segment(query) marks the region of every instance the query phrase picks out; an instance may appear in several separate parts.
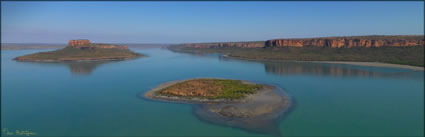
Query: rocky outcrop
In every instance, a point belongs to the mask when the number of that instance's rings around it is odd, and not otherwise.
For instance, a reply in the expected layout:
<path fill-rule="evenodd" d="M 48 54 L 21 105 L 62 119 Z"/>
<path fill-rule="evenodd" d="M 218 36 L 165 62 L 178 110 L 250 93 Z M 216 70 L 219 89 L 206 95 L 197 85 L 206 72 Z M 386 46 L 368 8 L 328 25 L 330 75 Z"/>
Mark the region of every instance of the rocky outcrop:
<path fill-rule="evenodd" d="M 266 41 L 265 46 L 268 47 L 286 47 L 290 46 L 297 47 L 311 46 L 324 47 L 330 47 L 334 48 L 345 47 L 376 47 L 391 46 L 398 47 L 409 46 L 424 45 L 424 36 L 358 36 L 356 37 L 331 37 L 319 38 L 297 39 L 280 39 L 270 40 Z"/>
<path fill-rule="evenodd" d="M 69 40 L 68 45 L 72 47 L 76 47 L 80 46 L 87 45 L 91 44 L 89 40 L 85 39 L 80 39 L 82 40 Z"/>
<path fill-rule="evenodd" d="M 401 47 L 409 46 L 424 45 L 424 36 L 422 35 L 418 36 L 414 35 L 408 36 L 362 36 L 340 37 L 331 37 L 311 38 L 277 39 L 269 40 L 265 41 L 245 42 L 234 42 L 212 43 L 197 43 L 181 44 L 185 47 L 198 48 L 252 48 L 275 47 L 303 47 L 307 46 L 326 47 L 338 48 L 341 47 L 346 47 L 350 48 L 355 47 L 382 47 L 386 46 Z"/>
<path fill-rule="evenodd" d="M 106 49 L 114 49 L 112 48 L 121 49 L 128 49 L 128 46 L 123 46 L 107 44 L 93 44 L 88 40 L 84 39 L 82 40 L 69 40 L 68 45 L 70 47 L 82 49 L 93 49 L 97 48 Z"/>

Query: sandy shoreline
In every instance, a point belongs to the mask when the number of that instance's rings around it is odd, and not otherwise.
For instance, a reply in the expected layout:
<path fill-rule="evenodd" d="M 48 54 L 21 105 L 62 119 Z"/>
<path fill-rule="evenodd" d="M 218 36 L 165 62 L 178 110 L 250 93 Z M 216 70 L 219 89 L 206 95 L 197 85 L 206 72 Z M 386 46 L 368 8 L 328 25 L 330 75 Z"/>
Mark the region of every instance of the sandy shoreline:
<path fill-rule="evenodd" d="M 413 70 L 418 71 L 424 71 L 424 67 L 407 65 L 395 64 L 386 63 L 378 62 L 360 62 L 342 61 L 308 61 L 290 60 L 277 60 L 259 59 L 252 59 L 246 58 L 236 57 L 225 55 L 221 56 L 225 58 L 238 59 L 246 60 L 259 61 L 285 61 L 304 62 L 310 62 L 319 63 L 338 64 L 343 64 L 354 65 L 365 66 L 382 67 L 401 68 Z"/>

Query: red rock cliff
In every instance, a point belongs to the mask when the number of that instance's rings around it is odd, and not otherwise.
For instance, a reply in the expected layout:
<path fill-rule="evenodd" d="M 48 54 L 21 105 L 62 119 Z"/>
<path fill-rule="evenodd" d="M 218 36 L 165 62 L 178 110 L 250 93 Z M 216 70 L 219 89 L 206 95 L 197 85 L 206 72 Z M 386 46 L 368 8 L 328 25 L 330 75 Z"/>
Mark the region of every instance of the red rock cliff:
<path fill-rule="evenodd" d="M 128 46 L 124 46 L 108 44 L 93 44 L 88 40 L 69 40 L 68 45 L 69 46 L 76 48 L 85 49 L 93 49 L 97 48 L 106 49 L 114 49 L 112 48 L 119 49 L 128 49 Z"/>
<path fill-rule="evenodd" d="M 88 40 L 69 40 L 68 44 L 69 46 L 73 46 L 73 47 L 86 45 L 90 44 L 90 41 Z"/>
<path fill-rule="evenodd" d="M 317 38 L 295 39 L 278 39 L 270 40 L 266 41 L 265 46 L 268 47 L 286 47 L 290 46 L 297 47 L 309 46 L 328 47 L 336 48 L 339 47 L 374 47 L 391 46 L 400 47 L 405 46 L 409 46 L 424 45 L 424 36 L 356 36 L 354 37 L 333 37 Z"/>

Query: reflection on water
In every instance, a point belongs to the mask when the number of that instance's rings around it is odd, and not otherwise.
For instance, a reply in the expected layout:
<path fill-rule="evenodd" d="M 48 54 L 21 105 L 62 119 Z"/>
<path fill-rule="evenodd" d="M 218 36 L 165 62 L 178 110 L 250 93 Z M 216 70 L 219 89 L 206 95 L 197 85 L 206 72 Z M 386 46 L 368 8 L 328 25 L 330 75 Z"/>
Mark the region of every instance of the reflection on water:
<path fill-rule="evenodd" d="M 408 79 L 423 80 L 424 71 L 415 71 L 406 69 L 402 69 L 396 70 L 393 68 L 373 67 L 367 66 L 363 66 L 343 64 L 320 63 L 314 62 L 285 61 L 253 61 L 255 62 L 263 64 L 266 73 L 280 76 L 301 75 L 320 76 L 343 77 L 359 77 L 382 78 L 387 78 Z M 220 60 L 225 61 L 240 61 L 245 62 L 248 60 L 229 59 L 231 58 L 220 57 Z"/>
<path fill-rule="evenodd" d="M 89 62 L 68 62 L 63 64 L 67 65 L 72 73 L 72 74 L 79 75 L 90 75 L 94 69 L 95 70 L 98 67 L 102 65 L 103 64 L 109 63 L 111 62 L 103 61 L 93 61 Z"/>
<path fill-rule="evenodd" d="M 75 75 L 90 75 L 95 69 L 104 64 L 115 62 L 117 61 L 70 61 L 68 62 L 21 62 L 24 63 L 29 63 L 46 66 L 64 66 L 68 67 L 72 74 Z"/>
<path fill-rule="evenodd" d="M 368 77 L 379 78 L 383 77 L 388 78 L 398 78 L 423 79 L 422 75 L 418 75 L 420 72 L 415 73 L 415 71 L 401 71 L 393 72 L 377 71 L 373 69 L 364 69 L 360 66 L 356 67 L 352 65 L 338 64 L 311 63 L 300 62 L 290 61 L 286 62 L 282 61 L 278 62 L 264 62 L 264 67 L 266 72 L 272 74 L 284 76 L 289 75 L 313 75 L 322 76 L 345 77 Z M 364 67 L 367 68 L 369 67 Z"/>
<path fill-rule="evenodd" d="M 280 132 L 286 136 L 424 136 L 424 90 L 423 71 L 418 72 L 406 69 L 358 66 L 339 64 L 307 63 L 308 62 L 294 63 L 231 60 L 227 59 L 219 61 L 216 57 L 198 57 L 157 49 L 148 49 L 138 52 L 148 54 L 148 58 L 114 62 L 109 64 L 97 62 L 33 63 L 12 61 L 15 57 L 47 50 L 25 50 L 1 51 L 2 104 L 1 108 L 2 112 L 1 125 L 10 130 L 26 130 L 36 133 L 36 136 L 265 136 L 267 135 L 242 131 L 238 129 L 252 124 L 237 125 L 233 124 L 228 126 L 222 122 L 213 125 L 205 123 L 192 115 L 193 107 L 185 105 L 160 103 L 137 99 L 134 95 L 150 89 L 164 82 L 183 79 L 209 77 L 239 79 L 275 85 L 283 89 L 297 102 L 295 107 L 283 114 L 282 119 L 274 120 Z M 85 76 L 73 78 L 70 73 Z M 256 123 L 253 125 L 270 125 L 274 127 L 273 123 L 268 124 Z M 262 127 L 257 129 L 274 129 Z"/>

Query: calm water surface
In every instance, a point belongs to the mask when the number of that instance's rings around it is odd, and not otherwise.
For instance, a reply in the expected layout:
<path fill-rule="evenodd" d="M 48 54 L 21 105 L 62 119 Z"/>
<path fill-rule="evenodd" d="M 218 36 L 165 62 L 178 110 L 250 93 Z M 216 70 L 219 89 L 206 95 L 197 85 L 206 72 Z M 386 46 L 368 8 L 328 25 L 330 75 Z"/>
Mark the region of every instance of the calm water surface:
<path fill-rule="evenodd" d="M 114 62 L 50 63 L 28 63 L 11 61 L 14 57 L 46 50 L 9 50 L 1 51 L 2 60 L 1 66 L 2 115 L 1 119 L 2 129 L 7 128 L 11 131 L 18 130 L 28 130 L 42 136 L 196 136 L 269 136 L 223 126 L 210 124 L 202 121 L 192 114 L 192 109 L 190 105 L 159 102 L 140 99 L 137 94 L 143 93 L 164 82 L 191 78 L 208 77 L 238 79 L 273 84 L 285 90 L 295 102 L 292 110 L 284 116 L 283 120 L 278 121 L 280 130 L 284 136 L 423 136 L 424 120 L 424 72 L 405 69 L 356 66 L 351 65 L 290 62 L 259 62 L 245 61 L 221 58 L 215 55 L 205 56 L 198 56 L 176 53 L 163 49 L 134 49 L 150 57 Z"/>

